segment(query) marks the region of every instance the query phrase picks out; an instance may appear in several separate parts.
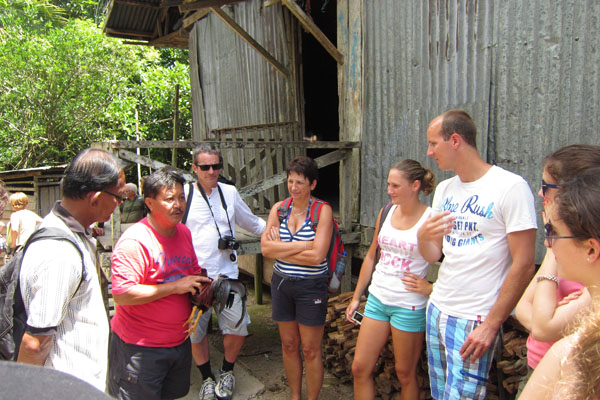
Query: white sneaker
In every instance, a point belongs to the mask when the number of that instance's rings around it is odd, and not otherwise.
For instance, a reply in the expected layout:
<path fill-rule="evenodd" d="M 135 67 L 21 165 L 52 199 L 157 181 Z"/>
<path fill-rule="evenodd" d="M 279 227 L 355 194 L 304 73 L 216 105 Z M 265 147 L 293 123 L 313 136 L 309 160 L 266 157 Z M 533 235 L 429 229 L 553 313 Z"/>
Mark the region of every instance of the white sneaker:
<path fill-rule="evenodd" d="M 235 385 L 235 378 L 232 371 L 228 371 L 226 372 L 222 372 L 219 377 L 218 382 L 215 389 L 215 394 L 219 400 L 228 400 L 232 398 L 233 393 Z"/>
<path fill-rule="evenodd" d="M 213 379 L 209 377 L 209 378 L 205 379 L 200 390 L 199 395 L 199 400 L 216 400 L 215 389 L 216 384 L 214 380 Z"/>

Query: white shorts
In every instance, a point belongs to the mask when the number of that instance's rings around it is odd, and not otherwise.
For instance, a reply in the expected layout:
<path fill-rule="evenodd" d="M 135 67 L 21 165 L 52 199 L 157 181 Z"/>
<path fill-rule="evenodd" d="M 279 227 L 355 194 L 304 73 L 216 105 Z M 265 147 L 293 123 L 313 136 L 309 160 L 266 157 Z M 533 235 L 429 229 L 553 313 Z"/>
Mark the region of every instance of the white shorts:
<path fill-rule="evenodd" d="M 244 318 L 237 328 L 235 326 L 240 319 L 241 314 L 243 310 L 242 301 L 238 293 L 234 293 L 234 301 L 231 308 L 224 308 L 221 313 L 216 313 L 220 331 L 221 329 L 223 335 L 230 334 L 240 336 L 248 336 L 248 331 L 247 327 L 251 322 L 249 315 L 246 310 Z M 212 315 L 212 307 L 201 316 L 195 331 L 190 338 L 192 343 L 200 343 L 204 338 L 206 336 L 208 325 Z"/>

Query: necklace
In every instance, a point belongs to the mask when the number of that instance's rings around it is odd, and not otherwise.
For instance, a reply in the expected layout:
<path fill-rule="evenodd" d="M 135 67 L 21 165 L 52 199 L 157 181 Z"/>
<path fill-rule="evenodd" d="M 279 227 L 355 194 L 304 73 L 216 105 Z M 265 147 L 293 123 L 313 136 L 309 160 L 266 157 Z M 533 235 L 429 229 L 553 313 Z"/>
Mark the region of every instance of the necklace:
<path fill-rule="evenodd" d="M 295 216 L 299 216 L 304 214 L 308 209 L 308 208 L 307 206 L 304 210 L 303 208 L 299 213 L 294 212 L 294 208 L 292 206 L 292 214 Z"/>

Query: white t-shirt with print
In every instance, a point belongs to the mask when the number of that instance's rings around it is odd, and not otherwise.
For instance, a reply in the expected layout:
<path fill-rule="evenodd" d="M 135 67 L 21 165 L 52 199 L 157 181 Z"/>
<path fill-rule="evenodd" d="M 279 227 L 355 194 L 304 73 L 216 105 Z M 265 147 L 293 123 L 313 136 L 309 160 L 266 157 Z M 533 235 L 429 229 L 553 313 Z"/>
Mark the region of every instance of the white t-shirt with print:
<path fill-rule="evenodd" d="M 509 233 L 537 228 L 533 195 L 527 183 L 522 177 L 493 165 L 488 172 L 478 180 L 471 182 L 463 182 L 456 176 L 440 183 L 436 189 L 432 207 L 435 212 L 449 210 L 456 219 L 451 233 L 444 236 L 442 248 L 445 258 L 442 264 L 430 298 L 432 303 L 443 312 L 454 317 L 473 320 L 484 320 L 497 299 L 497 296 L 512 263 L 507 237 Z"/>
<path fill-rule="evenodd" d="M 409 272 L 424 278 L 430 265 L 420 254 L 417 244 L 417 231 L 431 214 L 431 207 L 427 208 L 417 223 L 407 230 L 400 230 L 393 227 L 391 222 L 393 214 L 397 207 L 395 204 L 390 210 L 380 229 L 378 237 L 378 243 L 380 247 L 380 257 L 373 273 L 372 280 L 369 290 L 380 302 L 386 305 L 414 309 L 412 310 L 425 308 L 428 297 L 407 290 L 402 281 L 405 272 Z"/>

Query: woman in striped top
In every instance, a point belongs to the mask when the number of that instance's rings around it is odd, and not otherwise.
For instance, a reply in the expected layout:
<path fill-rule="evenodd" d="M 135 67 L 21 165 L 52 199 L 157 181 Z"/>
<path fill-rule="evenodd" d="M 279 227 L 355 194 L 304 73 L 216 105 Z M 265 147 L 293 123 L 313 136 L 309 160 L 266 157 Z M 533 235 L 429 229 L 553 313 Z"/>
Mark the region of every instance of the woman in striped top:
<path fill-rule="evenodd" d="M 315 231 L 312 226 L 309 213 L 310 207 L 317 200 L 310 194 L 317 184 L 318 167 L 315 161 L 308 157 L 299 156 L 290 161 L 286 169 L 288 189 L 291 197 L 291 207 L 280 224 L 278 208 L 284 203 L 279 201 L 272 207 L 266 228 L 261 238 L 262 253 L 265 257 L 276 258 L 271 286 L 272 298 L 272 317 L 278 324 L 281 340 L 285 373 L 290 387 L 292 400 L 300 400 L 303 365 L 299 349 L 301 344 L 305 363 L 308 400 L 317 399 L 322 385 L 323 377 L 323 368 L 321 350 L 327 304 L 328 270 L 326 258 L 330 243 L 333 224 L 331 207 L 326 203 L 321 206 L 319 222 Z"/>

